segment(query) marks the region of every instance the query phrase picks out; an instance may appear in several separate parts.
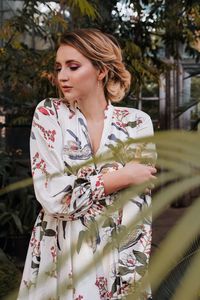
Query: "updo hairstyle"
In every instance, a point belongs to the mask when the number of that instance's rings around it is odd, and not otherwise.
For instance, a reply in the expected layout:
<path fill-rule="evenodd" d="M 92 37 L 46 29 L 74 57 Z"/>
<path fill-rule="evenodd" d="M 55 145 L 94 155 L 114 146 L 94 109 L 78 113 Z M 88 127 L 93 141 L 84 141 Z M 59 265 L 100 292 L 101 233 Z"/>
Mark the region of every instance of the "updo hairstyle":
<path fill-rule="evenodd" d="M 68 45 L 73 47 L 92 62 L 93 65 L 99 70 L 103 70 L 107 67 L 108 73 L 103 80 L 104 90 L 105 95 L 106 99 L 113 102 L 117 102 L 121 100 L 128 91 L 130 87 L 131 76 L 128 70 L 126 70 L 125 66 L 122 60 L 122 56 L 121 49 L 118 44 L 115 38 L 111 35 L 102 33 L 99 29 L 77 29 L 75 30 L 66 32 L 61 36 L 59 46 L 64 45 Z"/>

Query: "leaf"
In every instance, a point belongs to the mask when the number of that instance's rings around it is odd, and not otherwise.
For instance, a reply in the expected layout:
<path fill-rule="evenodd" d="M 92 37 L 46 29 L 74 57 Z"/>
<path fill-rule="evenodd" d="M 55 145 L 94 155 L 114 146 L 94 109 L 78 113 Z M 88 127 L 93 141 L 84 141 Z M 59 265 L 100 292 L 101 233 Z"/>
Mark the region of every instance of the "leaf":
<path fill-rule="evenodd" d="M 108 139 L 111 140 L 118 142 L 120 140 L 113 134 L 112 134 L 108 136 Z"/>
<path fill-rule="evenodd" d="M 35 269 L 39 268 L 39 263 L 36 263 L 32 261 L 31 264 L 31 268 Z"/>
<path fill-rule="evenodd" d="M 51 108 L 52 106 L 52 102 L 48 97 L 46 100 L 45 98 L 44 105 L 46 107 L 47 107 Z"/>
<path fill-rule="evenodd" d="M 11 214 L 14 221 L 17 227 L 17 228 L 21 234 L 22 232 L 23 234 L 24 229 L 23 231 L 22 223 L 18 215 L 17 215 L 13 213 Z"/>
<path fill-rule="evenodd" d="M 137 273 L 141 276 L 144 276 L 145 272 L 146 274 L 147 268 L 146 266 L 136 266 L 136 269 L 135 269 Z"/>
<path fill-rule="evenodd" d="M 39 107 L 38 110 L 44 115 L 50 115 L 49 111 L 43 107 Z"/>
<path fill-rule="evenodd" d="M 137 122 L 136 121 L 132 122 L 130 120 L 127 124 L 127 126 L 132 127 L 130 128 L 135 128 L 137 126 Z"/>
<path fill-rule="evenodd" d="M 81 230 L 83 231 L 80 231 L 78 239 L 76 248 L 77 252 L 78 253 L 79 253 L 83 242 L 86 237 L 87 235 L 88 237 L 88 232 Z"/>
<path fill-rule="evenodd" d="M 31 138 L 35 140 L 36 139 L 35 135 L 33 131 L 31 131 Z"/>
<path fill-rule="evenodd" d="M 134 272 L 134 270 L 127 267 L 121 266 L 119 266 L 119 271 L 120 275 L 123 275 L 121 276 L 129 274 Z"/>
<path fill-rule="evenodd" d="M 35 111 L 34 116 L 38 121 L 39 119 L 39 117 L 37 112 L 36 113 Z"/>
<path fill-rule="evenodd" d="M 44 231 L 46 230 L 47 222 L 48 221 L 41 221 L 41 222 L 37 224 L 37 226 L 41 226 Z"/>
<path fill-rule="evenodd" d="M 102 226 L 103 228 L 108 227 L 115 227 L 115 224 L 112 218 L 106 218 Z"/>
<path fill-rule="evenodd" d="M 142 265 L 146 265 L 147 263 L 147 256 L 142 252 L 133 250 L 133 254 L 135 255 L 137 261 L 139 261 Z"/>
<path fill-rule="evenodd" d="M 99 13 L 98 12 L 95 8 L 95 7 L 90 4 L 87 0 L 70 0 L 69 3 L 72 7 L 75 7 L 76 6 L 80 11 L 82 15 L 86 15 L 92 19 L 94 19 L 98 17 L 99 17 Z"/>
<path fill-rule="evenodd" d="M 46 229 L 44 233 L 45 236 L 51 236 L 49 237 L 56 236 L 56 231 L 55 231 L 51 229 Z"/>

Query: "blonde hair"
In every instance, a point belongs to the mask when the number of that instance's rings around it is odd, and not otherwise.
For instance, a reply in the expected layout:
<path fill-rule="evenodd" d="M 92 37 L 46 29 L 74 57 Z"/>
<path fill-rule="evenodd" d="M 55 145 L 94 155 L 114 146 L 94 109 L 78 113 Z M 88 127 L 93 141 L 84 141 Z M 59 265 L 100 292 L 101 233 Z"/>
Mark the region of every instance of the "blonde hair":
<path fill-rule="evenodd" d="M 97 29 L 77 29 L 73 31 L 66 32 L 61 36 L 60 41 L 60 45 L 68 45 L 73 47 L 90 60 L 97 69 L 102 70 L 107 69 L 108 73 L 103 80 L 104 87 L 104 91 L 106 99 L 111 101 L 116 102 L 120 101 L 129 90 L 131 80 L 131 76 L 129 72 L 126 68 L 122 60 L 122 54 L 121 49 L 119 45 L 113 36 L 103 33 Z"/>

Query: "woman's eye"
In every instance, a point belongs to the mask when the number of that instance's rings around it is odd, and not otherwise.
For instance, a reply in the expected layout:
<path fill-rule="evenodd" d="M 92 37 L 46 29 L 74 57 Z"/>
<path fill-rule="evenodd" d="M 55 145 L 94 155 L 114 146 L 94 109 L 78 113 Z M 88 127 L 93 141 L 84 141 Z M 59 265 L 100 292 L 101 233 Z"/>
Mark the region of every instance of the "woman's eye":
<path fill-rule="evenodd" d="M 62 69 L 59 67 L 57 67 L 54 69 L 56 73 L 57 73 Z"/>
<path fill-rule="evenodd" d="M 70 70 L 74 71 L 78 69 L 80 67 L 76 65 L 74 66 L 69 66 Z"/>

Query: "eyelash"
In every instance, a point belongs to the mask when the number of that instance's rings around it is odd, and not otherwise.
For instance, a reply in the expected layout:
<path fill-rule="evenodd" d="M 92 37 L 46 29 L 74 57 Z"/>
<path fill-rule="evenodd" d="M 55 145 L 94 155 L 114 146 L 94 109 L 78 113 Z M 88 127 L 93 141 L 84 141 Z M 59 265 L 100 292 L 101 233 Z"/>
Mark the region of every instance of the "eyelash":
<path fill-rule="evenodd" d="M 71 68 L 69 69 L 73 71 L 78 69 L 80 67 L 78 66 L 72 66 L 68 68 Z"/>
<path fill-rule="evenodd" d="M 72 71 L 73 71 L 77 70 L 79 67 L 80 66 L 72 66 L 68 68 Z M 59 67 L 57 68 L 55 68 L 55 72 L 57 73 L 61 71 L 61 68 Z"/>
<path fill-rule="evenodd" d="M 56 68 L 54 69 L 56 73 L 57 73 L 62 69 L 60 68 Z"/>

